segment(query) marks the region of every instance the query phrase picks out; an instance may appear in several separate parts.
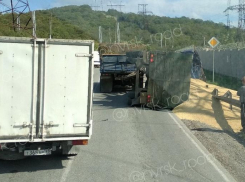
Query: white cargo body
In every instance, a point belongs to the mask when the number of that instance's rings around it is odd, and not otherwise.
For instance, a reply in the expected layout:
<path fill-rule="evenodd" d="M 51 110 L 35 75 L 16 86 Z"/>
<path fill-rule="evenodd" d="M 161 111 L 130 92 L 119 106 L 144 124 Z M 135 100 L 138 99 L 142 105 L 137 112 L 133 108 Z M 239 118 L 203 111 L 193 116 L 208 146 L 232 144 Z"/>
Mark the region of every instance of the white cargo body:
<path fill-rule="evenodd" d="M 93 75 L 93 67 L 92 54 L 94 50 L 94 42 L 81 40 L 54 40 L 22 38 L 0 37 L 0 147 L 7 143 L 21 143 L 25 142 L 30 143 L 56 141 L 77 141 L 90 139 L 92 132 L 92 113 Z"/>

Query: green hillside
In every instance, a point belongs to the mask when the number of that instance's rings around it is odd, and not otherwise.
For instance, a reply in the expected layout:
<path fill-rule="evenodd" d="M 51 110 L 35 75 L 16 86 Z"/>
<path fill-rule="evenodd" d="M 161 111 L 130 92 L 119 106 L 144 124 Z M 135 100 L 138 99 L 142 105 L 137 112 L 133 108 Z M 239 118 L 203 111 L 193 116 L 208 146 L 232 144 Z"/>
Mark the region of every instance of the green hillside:
<path fill-rule="evenodd" d="M 54 17 L 52 17 L 52 36 L 53 38 L 62 39 L 93 39 L 90 35 L 77 26 L 73 25 L 66 21 L 63 21 L 58 18 Z M 14 31 L 13 27 L 11 27 L 12 17 L 9 13 L 4 15 L 0 15 L 0 36 L 6 36 L 27 37 L 32 37 L 32 28 L 31 30 L 32 23 L 29 23 L 26 30 L 22 29 L 19 31 Z M 49 38 L 49 31 L 50 33 L 49 25 L 49 21 L 51 16 L 49 12 L 47 11 L 36 11 L 37 31 L 36 33 L 38 38 Z M 21 16 L 21 22 L 25 22 L 20 25 L 24 27 L 25 27 L 25 23 L 28 22 L 28 21 L 31 16 L 30 14 L 26 14 Z"/>
<path fill-rule="evenodd" d="M 115 10 L 110 10 L 106 12 L 98 11 L 93 11 L 87 4 L 82 6 L 69 6 L 41 11 L 37 11 L 37 37 L 49 37 L 49 19 L 52 12 L 53 18 L 53 38 L 92 39 L 96 40 L 98 43 L 99 35 L 99 26 L 102 26 L 103 40 L 104 43 L 115 42 L 116 23 L 119 22 L 120 26 L 121 42 L 126 42 L 130 44 L 146 44 L 155 49 L 162 49 L 166 48 L 171 49 L 177 49 L 191 45 L 200 46 L 204 46 L 204 39 L 206 44 L 209 39 L 214 36 L 223 44 L 231 43 L 241 41 L 237 36 L 237 32 L 236 28 L 227 29 L 225 25 L 221 23 L 214 23 L 211 21 L 205 21 L 198 19 L 191 19 L 186 17 L 176 18 L 153 16 L 144 16 L 132 13 L 122 13 Z M 7 22 L 11 22 L 11 18 L 10 15 L 1 15 L 0 27 L 0 35 L 23 36 L 31 36 L 31 30 L 25 31 L 15 32 L 7 26 L 6 27 Z"/>
<path fill-rule="evenodd" d="M 219 39 L 222 44 L 232 43 L 240 40 L 236 36 L 238 31 L 234 28 L 228 30 L 225 25 L 221 23 L 218 24 L 211 21 L 205 21 L 198 19 L 192 19 L 184 17 L 178 18 L 174 18 L 154 16 L 144 16 L 132 13 L 122 13 L 115 10 L 109 10 L 108 12 L 94 11 L 88 6 L 84 5 L 85 6 L 69 6 L 51 9 L 49 11 L 53 13 L 57 17 L 72 24 L 79 26 L 83 30 L 87 32 L 98 40 L 98 32 L 99 26 L 102 26 L 103 38 L 103 42 L 115 42 L 116 21 L 120 22 L 121 42 L 130 42 L 141 41 L 145 44 L 149 44 L 153 47 L 157 48 L 161 47 L 161 37 L 160 33 L 162 33 L 162 43 L 163 47 L 174 48 L 179 48 L 191 45 L 200 46 L 204 46 L 204 36 L 206 40 L 206 45 L 208 40 L 214 36 Z"/>

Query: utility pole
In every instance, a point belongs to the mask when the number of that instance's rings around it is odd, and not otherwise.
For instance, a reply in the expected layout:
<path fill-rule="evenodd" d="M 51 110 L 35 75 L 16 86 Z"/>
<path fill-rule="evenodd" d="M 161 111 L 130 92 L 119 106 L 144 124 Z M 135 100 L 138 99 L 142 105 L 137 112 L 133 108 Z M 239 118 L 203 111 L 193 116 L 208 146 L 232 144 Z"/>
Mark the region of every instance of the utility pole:
<path fill-rule="evenodd" d="M 0 0 L 0 14 L 11 13 L 12 19 L 12 25 L 14 30 L 16 31 L 16 26 L 18 31 L 21 27 L 22 28 L 20 25 L 20 17 L 22 14 L 30 12 L 30 9 L 28 0 L 18 0 L 12 1 L 14 0 L 8 0 L 8 4 L 7 1 Z M 30 18 L 26 21 L 28 22 L 22 23 L 25 24 L 25 28 L 24 26 L 23 29 L 28 29 L 27 27 L 30 22 L 31 22 L 31 18 Z"/>
<path fill-rule="evenodd" d="M 231 6 L 228 7 L 224 12 L 226 13 L 230 11 L 231 9 L 231 11 L 235 10 L 238 11 L 239 18 L 238 19 L 238 33 L 237 33 L 239 38 L 241 38 L 245 28 L 245 0 L 239 0 L 239 5 Z M 230 3 L 228 0 L 228 4 Z"/>
<path fill-rule="evenodd" d="M 33 29 L 33 37 L 36 38 L 36 15 L 34 10 L 32 13 Z"/>
<path fill-rule="evenodd" d="M 89 6 L 95 11 L 98 11 L 98 8 L 101 6 Z M 93 8 L 94 8 L 95 9 L 93 9 Z"/>
<path fill-rule="evenodd" d="M 103 43 L 103 39 L 102 28 L 103 27 L 99 26 L 99 42 L 102 43 Z"/>
<path fill-rule="evenodd" d="M 148 4 L 138 4 L 138 14 L 139 14 L 143 16 L 143 29 L 147 29 L 148 25 L 147 18 L 146 20 L 146 15 L 152 14 L 153 16 L 153 12 L 149 11 L 147 11 L 147 8 Z"/>
<path fill-rule="evenodd" d="M 51 14 L 49 23 L 50 27 L 50 39 L 52 39 L 52 12 Z"/>
<path fill-rule="evenodd" d="M 120 2 L 120 6 L 119 4 L 120 12 L 122 12 L 122 7 L 126 6 L 121 4 L 122 2 L 121 0 Z"/>
<path fill-rule="evenodd" d="M 238 7 L 239 16 L 238 27 L 243 30 L 244 30 L 245 26 L 245 0 L 239 0 L 239 9 Z"/>
<path fill-rule="evenodd" d="M 110 45 L 112 41 L 111 36 L 111 29 L 109 27 L 109 35 Z"/>
<path fill-rule="evenodd" d="M 227 28 L 230 28 L 230 10 L 227 10 L 226 13 L 225 17 L 226 15 L 227 17 Z M 229 8 L 231 5 L 231 0 L 228 0 L 227 4 L 227 8 Z"/>
<path fill-rule="evenodd" d="M 100 6 L 95 5 L 98 4 L 97 3 L 96 0 L 95 0 L 95 4 L 94 6 L 90 6 L 94 11 L 97 11 Z M 101 2 L 102 2 L 102 1 L 101 0 Z M 94 8 L 95 9 L 93 9 L 93 8 Z"/>
<path fill-rule="evenodd" d="M 120 23 L 118 21 L 117 26 L 117 43 L 120 43 L 120 37 L 121 39 L 120 34 Z"/>
<path fill-rule="evenodd" d="M 19 32 L 20 30 L 21 25 L 20 22 L 20 16 L 18 16 L 17 19 L 17 26 Z"/>
<path fill-rule="evenodd" d="M 144 16 L 149 14 L 153 14 L 153 12 L 149 11 L 147 11 L 147 8 L 148 4 L 138 4 L 138 14 L 144 15 Z"/>
<path fill-rule="evenodd" d="M 101 0 L 101 9 L 103 12 L 103 0 Z"/>
<path fill-rule="evenodd" d="M 113 4 L 107 5 L 108 7 L 109 5 L 110 9 L 114 9 L 120 7 L 119 8 L 119 11 L 122 12 L 122 7 L 126 6 L 121 4 L 122 1 L 121 0 L 120 4 L 111 5 Z M 110 2 L 111 4 L 111 1 Z M 114 8 L 114 7 L 115 7 L 116 8 Z"/>

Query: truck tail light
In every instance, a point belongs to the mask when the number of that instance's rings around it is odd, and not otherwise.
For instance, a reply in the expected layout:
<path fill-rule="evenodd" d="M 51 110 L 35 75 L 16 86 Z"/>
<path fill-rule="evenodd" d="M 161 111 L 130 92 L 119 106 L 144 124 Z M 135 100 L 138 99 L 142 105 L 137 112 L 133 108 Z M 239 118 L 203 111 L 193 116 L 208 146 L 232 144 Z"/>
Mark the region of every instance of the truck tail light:
<path fill-rule="evenodd" d="M 150 103 L 151 101 L 151 95 L 148 95 L 147 98 L 147 102 Z"/>
<path fill-rule="evenodd" d="M 154 54 L 151 54 L 150 58 L 150 62 L 153 63 L 154 61 Z"/>
<path fill-rule="evenodd" d="M 72 140 L 72 145 L 88 145 L 88 140 L 74 140 L 73 142 Z"/>

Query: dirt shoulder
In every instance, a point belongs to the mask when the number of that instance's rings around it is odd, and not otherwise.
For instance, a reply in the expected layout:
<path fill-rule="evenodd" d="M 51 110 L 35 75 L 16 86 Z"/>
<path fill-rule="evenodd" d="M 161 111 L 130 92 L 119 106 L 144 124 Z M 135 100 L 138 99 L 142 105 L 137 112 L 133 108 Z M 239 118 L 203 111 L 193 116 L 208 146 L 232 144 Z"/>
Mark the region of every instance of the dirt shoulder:
<path fill-rule="evenodd" d="M 239 134 L 235 133 L 231 133 L 208 125 L 204 123 L 202 123 L 198 121 L 182 120 L 186 125 L 193 133 L 197 138 L 209 151 L 230 173 L 238 182 L 243 182 L 245 179 L 245 148 L 244 150 L 245 144 L 245 135 L 240 133 Z"/>

